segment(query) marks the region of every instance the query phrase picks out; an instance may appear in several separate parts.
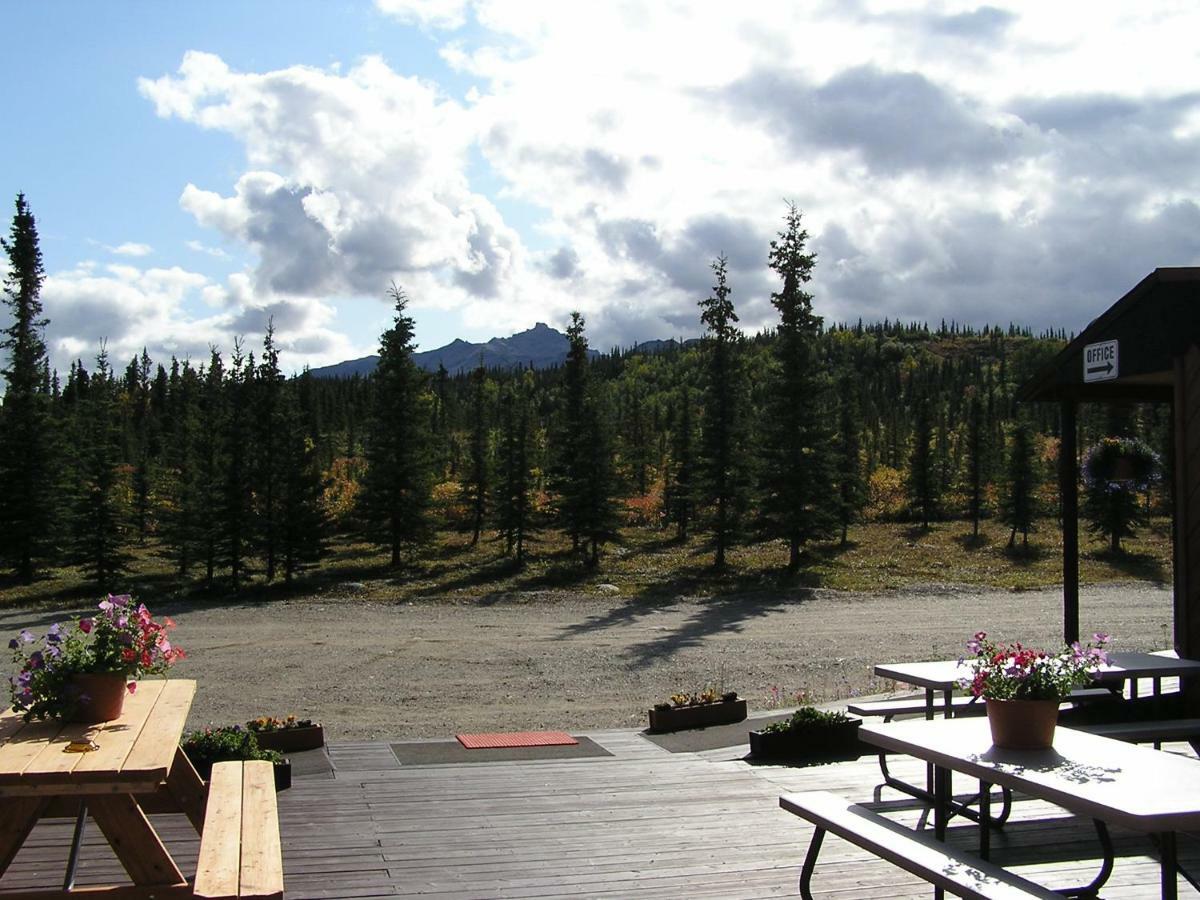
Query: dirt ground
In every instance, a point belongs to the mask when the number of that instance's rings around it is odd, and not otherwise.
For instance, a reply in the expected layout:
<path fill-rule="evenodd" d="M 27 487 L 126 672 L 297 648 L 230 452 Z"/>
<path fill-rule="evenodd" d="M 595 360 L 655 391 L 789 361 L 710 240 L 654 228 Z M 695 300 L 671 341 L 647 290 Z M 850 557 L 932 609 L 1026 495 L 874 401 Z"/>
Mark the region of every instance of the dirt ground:
<path fill-rule="evenodd" d="M 975 629 L 1038 646 L 1053 646 L 1061 635 L 1062 602 L 1060 590 L 1014 592 L 938 586 L 875 595 L 823 591 L 712 598 L 628 599 L 611 592 L 528 592 L 497 600 L 386 605 L 355 600 L 356 585 L 347 585 L 342 599 L 323 597 L 262 604 L 210 604 L 151 609 L 178 620 L 174 638 L 190 655 L 173 673 L 200 682 L 189 726 L 243 722 L 257 715 L 294 713 L 324 722 L 331 740 L 447 738 L 457 732 L 538 729 L 579 730 L 644 726 L 648 706 L 672 693 L 715 685 L 747 697 L 752 710 L 794 705 L 797 690 L 821 701 L 891 689 L 870 674 L 874 663 L 955 657 Z M 1115 649 L 1156 649 L 1170 645 L 1171 593 L 1167 586 L 1135 583 L 1082 587 L 1081 632 L 1112 632 Z M 29 627 L 37 633 L 70 615 L 68 610 L 0 610 L 0 636 Z"/>

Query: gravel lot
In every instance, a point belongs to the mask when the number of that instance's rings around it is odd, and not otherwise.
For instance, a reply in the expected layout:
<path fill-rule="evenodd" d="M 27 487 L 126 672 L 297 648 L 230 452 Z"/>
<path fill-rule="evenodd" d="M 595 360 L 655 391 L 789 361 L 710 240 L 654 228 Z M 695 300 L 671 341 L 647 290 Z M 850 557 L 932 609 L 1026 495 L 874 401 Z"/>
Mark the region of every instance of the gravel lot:
<path fill-rule="evenodd" d="M 347 586 L 345 599 L 315 598 L 265 604 L 209 604 L 165 608 L 149 602 L 155 615 L 171 614 L 180 625 L 172 637 L 191 654 L 174 673 L 200 681 L 190 725 L 240 722 L 261 714 L 295 714 L 323 721 L 332 740 L 446 738 L 460 731 L 641 727 L 649 704 L 678 690 L 696 690 L 711 682 L 740 692 L 755 710 L 770 707 L 774 687 L 787 707 L 799 689 L 820 701 L 889 689 L 870 675 L 874 662 L 956 657 L 970 633 L 981 628 L 1003 639 L 1053 646 L 1061 630 L 1061 591 L 985 591 L 941 585 L 879 595 L 816 591 L 713 598 L 632 599 L 611 593 L 542 592 L 517 594 L 499 600 L 385 605 L 354 600 L 354 586 Z M 1168 586 L 1135 583 L 1082 587 L 1081 631 L 1111 631 L 1116 649 L 1157 649 L 1170 644 L 1171 594 Z M 8 609 L 0 612 L 0 635 L 28 626 L 39 632 L 69 611 Z"/>

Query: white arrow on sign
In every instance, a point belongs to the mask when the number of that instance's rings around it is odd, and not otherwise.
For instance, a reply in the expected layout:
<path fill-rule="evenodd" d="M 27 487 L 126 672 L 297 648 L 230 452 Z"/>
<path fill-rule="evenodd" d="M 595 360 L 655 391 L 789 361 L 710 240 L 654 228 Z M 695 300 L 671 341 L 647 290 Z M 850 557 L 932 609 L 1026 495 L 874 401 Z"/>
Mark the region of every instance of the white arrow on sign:
<path fill-rule="evenodd" d="M 1111 340 L 1093 344 L 1085 345 L 1083 355 L 1083 379 L 1085 383 L 1109 380 L 1117 378 L 1119 373 L 1118 340 Z"/>

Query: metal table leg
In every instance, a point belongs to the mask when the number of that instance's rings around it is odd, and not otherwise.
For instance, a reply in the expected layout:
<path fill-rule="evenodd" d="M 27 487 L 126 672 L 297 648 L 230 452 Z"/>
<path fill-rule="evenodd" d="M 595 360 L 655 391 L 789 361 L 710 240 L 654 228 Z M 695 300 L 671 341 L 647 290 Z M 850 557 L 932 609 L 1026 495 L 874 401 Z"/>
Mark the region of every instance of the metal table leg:
<path fill-rule="evenodd" d="M 63 891 L 69 891 L 73 889 L 75 880 L 80 850 L 82 842 L 87 814 L 86 801 L 81 799 L 79 804 L 63 887 Z"/>
<path fill-rule="evenodd" d="M 1161 876 L 1161 897 L 1165 900 L 1177 900 L 1178 893 L 1177 882 L 1177 869 L 1176 836 L 1174 832 L 1164 832 L 1157 835 L 1160 856 Z"/>

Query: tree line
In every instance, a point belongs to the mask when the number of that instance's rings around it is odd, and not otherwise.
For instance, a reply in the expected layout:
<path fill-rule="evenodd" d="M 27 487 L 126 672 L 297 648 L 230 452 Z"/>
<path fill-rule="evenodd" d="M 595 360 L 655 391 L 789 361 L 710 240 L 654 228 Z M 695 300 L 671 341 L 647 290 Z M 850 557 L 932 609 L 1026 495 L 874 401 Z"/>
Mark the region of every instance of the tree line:
<path fill-rule="evenodd" d="M 78 360 L 62 375 L 49 367 L 40 292 L 45 276 L 34 217 L 20 194 L 8 237 L 0 241 L 7 256 L 4 397 L 0 410 L 0 559 L 22 581 L 53 565 L 78 565 L 102 589 L 117 584 L 136 546 L 151 543 L 183 576 L 239 588 L 248 581 L 291 581 L 320 559 L 335 536 L 360 536 L 387 551 L 392 566 L 404 566 L 441 530 L 459 529 L 472 544 L 494 537 L 516 562 L 523 562 L 537 533 L 554 528 L 567 536 L 582 565 L 600 566 L 605 548 L 627 524 L 669 529 L 682 541 L 699 532 L 711 539 L 713 567 L 724 568 L 730 546 L 744 540 L 778 540 L 788 547 L 789 568 L 801 568 L 812 544 L 848 540 L 851 527 L 865 518 L 907 520 L 926 529 L 943 518 L 968 519 L 977 536 L 980 519 L 995 515 L 1026 542 L 1037 517 L 1056 510 L 1057 409 L 1014 403 L 1015 389 L 1063 347 L 1065 333 L 896 322 L 826 324 L 814 312 L 809 285 L 816 265 L 798 209 L 791 205 L 764 256 L 776 280 L 774 327 L 750 337 L 740 330 L 726 259 L 712 260 L 713 290 L 697 304 L 703 338 L 654 353 L 590 353 L 584 317 L 572 315 L 567 360 L 556 368 L 424 373 L 414 362 L 415 332 L 403 287 L 390 286 L 394 323 L 381 337 L 378 368 L 369 378 L 325 379 L 282 373 L 272 327 L 255 349 L 236 342 L 227 358 L 215 347 L 206 360 L 153 361 L 145 351 L 117 369 L 104 349 L 87 365 Z M 1086 409 L 1080 419 L 1081 445 L 1109 434 L 1136 436 L 1167 448 L 1168 411 L 1147 406 Z"/>

